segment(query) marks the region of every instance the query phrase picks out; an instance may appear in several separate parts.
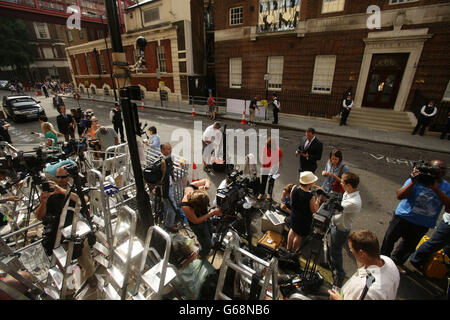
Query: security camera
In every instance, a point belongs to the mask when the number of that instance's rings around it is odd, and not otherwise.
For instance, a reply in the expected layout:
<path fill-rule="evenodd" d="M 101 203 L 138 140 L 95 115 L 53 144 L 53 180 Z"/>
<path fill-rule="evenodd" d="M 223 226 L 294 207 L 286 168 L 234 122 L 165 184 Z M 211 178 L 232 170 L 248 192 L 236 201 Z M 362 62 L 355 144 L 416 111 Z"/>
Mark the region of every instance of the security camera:
<path fill-rule="evenodd" d="M 139 36 L 136 40 L 136 45 L 139 47 L 140 51 L 144 51 L 147 44 L 147 41 L 143 36 Z"/>

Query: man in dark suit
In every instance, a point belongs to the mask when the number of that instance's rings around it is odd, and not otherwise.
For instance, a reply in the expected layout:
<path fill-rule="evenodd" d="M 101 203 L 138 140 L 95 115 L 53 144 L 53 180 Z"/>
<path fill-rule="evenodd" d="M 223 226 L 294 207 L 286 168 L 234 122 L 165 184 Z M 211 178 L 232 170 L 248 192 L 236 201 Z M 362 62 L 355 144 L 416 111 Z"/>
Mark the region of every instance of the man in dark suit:
<path fill-rule="evenodd" d="M 64 102 L 61 96 L 59 96 L 56 92 L 55 95 L 53 98 L 53 104 L 54 108 L 58 111 L 61 106 L 65 106 Z"/>
<path fill-rule="evenodd" d="M 299 172 L 310 171 L 314 173 L 317 168 L 317 162 L 321 159 L 322 155 L 323 147 L 322 143 L 316 138 L 315 133 L 315 128 L 308 128 L 305 135 L 301 140 L 300 144 L 296 152 L 296 155 L 300 155 L 300 165 Z"/>
<path fill-rule="evenodd" d="M 64 106 L 60 106 L 59 111 L 60 115 L 58 115 L 56 119 L 57 121 L 58 131 L 64 135 L 66 143 L 67 142 L 68 142 L 70 138 L 75 140 L 74 127 L 74 121 L 71 115 L 66 114 L 66 109 Z"/>

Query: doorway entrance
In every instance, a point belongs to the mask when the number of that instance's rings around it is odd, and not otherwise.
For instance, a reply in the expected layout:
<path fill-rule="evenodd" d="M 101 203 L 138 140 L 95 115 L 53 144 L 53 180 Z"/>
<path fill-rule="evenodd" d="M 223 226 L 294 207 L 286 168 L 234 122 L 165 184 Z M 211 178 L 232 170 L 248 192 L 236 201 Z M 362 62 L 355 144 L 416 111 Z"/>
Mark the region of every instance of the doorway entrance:
<path fill-rule="evenodd" d="M 369 74 L 367 80 L 363 102 L 363 106 L 368 107 L 378 108 L 393 109 L 395 104 L 407 61 L 408 61 L 409 53 L 397 53 L 393 54 L 373 54 Z"/>

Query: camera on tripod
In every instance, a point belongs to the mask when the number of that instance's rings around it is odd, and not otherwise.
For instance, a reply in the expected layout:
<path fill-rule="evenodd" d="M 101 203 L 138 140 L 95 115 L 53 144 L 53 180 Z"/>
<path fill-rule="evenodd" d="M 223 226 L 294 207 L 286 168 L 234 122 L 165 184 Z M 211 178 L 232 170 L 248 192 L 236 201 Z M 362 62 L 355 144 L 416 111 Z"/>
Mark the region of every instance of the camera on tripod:
<path fill-rule="evenodd" d="M 71 139 L 66 143 L 64 144 L 63 148 L 63 152 L 66 156 L 77 155 L 81 156 L 88 148 L 87 142 L 87 138 L 85 136 L 83 139 L 79 140 Z"/>
<path fill-rule="evenodd" d="M 431 165 L 427 162 L 423 160 L 419 160 L 421 161 L 414 162 L 414 169 L 418 171 L 419 172 L 417 176 L 413 176 L 413 173 L 411 173 L 410 178 L 417 181 L 418 182 L 427 186 L 433 186 L 434 182 L 439 179 L 440 171 L 440 167 L 436 165 Z"/>
<path fill-rule="evenodd" d="M 242 177 L 243 171 L 233 170 L 227 177 L 227 187 L 217 190 L 216 199 L 217 205 L 221 208 L 223 215 L 234 215 L 239 212 L 244 213 L 251 208 L 246 205 L 245 196 L 249 194 L 252 189 L 252 182 L 248 177 Z"/>
<path fill-rule="evenodd" d="M 69 165 L 65 165 L 64 168 L 72 178 L 78 177 L 79 171 L 79 169 L 77 165 L 75 164 L 67 164 Z"/>
<path fill-rule="evenodd" d="M 343 194 L 333 192 L 327 193 L 319 189 L 315 192 L 319 195 L 323 195 L 328 200 L 322 204 L 317 212 L 313 216 L 313 232 L 317 235 L 324 236 L 328 229 L 331 222 L 333 216 L 336 212 L 342 212 L 343 208 L 341 205 Z"/>
<path fill-rule="evenodd" d="M 56 162 L 61 159 L 65 159 L 65 155 L 62 154 L 52 155 L 58 152 L 44 152 L 41 148 L 37 148 L 30 152 L 35 153 L 36 154 L 31 154 L 27 152 L 20 151 L 16 156 L 8 155 L 4 157 L 0 158 L 0 168 L 8 171 L 12 173 L 21 172 L 25 172 L 33 176 L 38 174 L 44 168 L 47 163 Z"/>

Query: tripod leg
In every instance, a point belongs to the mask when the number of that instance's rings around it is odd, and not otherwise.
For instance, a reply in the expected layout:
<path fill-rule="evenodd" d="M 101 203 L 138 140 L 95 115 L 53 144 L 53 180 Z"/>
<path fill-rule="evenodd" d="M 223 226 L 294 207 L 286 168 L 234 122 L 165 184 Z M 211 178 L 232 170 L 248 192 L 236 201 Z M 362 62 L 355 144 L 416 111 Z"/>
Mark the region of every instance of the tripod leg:
<path fill-rule="evenodd" d="M 34 198 L 35 194 L 35 191 L 37 191 L 37 189 L 35 184 L 32 179 L 30 188 L 29 205 L 28 203 L 27 212 L 25 226 L 26 227 L 30 226 L 29 225 L 31 214 L 33 207 Z M 24 231 L 24 248 L 27 244 L 27 243 L 28 229 Z"/>

